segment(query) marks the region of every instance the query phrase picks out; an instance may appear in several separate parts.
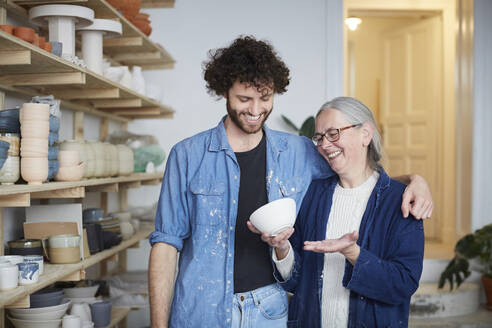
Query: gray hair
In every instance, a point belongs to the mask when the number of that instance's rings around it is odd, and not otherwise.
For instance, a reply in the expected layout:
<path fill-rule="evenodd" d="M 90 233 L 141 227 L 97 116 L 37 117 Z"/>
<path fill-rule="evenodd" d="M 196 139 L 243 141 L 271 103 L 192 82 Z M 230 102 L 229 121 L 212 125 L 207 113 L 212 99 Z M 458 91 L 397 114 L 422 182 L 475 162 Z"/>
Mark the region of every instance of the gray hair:
<path fill-rule="evenodd" d="M 375 169 L 379 166 L 379 162 L 382 157 L 382 152 L 381 137 L 377 127 L 377 125 L 373 115 L 370 109 L 357 99 L 350 97 L 337 97 L 322 105 L 316 116 L 316 120 L 324 110 L 331 109 L 339 110 L 343 114 L 350 124 L 360 124 L 368 122 L 374 126 L 374 133 L 368 148 L 368 152 L 367 156 L 371 167 Z"/>

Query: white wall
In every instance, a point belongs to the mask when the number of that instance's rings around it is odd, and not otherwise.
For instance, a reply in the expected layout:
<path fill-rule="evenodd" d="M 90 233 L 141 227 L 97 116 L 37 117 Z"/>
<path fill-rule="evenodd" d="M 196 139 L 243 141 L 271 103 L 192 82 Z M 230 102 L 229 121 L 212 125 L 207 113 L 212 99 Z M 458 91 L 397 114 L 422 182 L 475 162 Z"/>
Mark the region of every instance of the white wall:
<path fill-rule="evenodd" d="M 474 0 L 474 7 L 474 114 L 473 149 L 472 203 L 472 229 L 474 230 L 479 228 L 486 224 L 492 223 L 492 204 L 491 200 L 492 172 L 491 168 L 492 158 L 492 131 L 491 127 L 492 119 L 492 95 L 491 91 L 492 81 L 492 22 L 489 17 L 492 17 L 492 1 L 488 0 Z"/>

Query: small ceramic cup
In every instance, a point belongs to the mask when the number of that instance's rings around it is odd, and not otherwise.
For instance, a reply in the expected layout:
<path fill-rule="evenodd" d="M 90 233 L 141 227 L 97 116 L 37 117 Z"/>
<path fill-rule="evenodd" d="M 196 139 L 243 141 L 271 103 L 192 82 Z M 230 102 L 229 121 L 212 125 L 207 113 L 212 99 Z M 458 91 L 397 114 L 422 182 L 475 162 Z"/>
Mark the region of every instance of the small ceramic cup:
<path fill-rule="evenodd" d="M 34 262 L 23 262 L 17 264 L 19 270 L 18 272 L 19 284 L 22 285 L 27 285 L 32 284 L 38 282 L 39 276 L 39 264 Z"/>
<path fill-rule="evenodd" d="M 101 301 L 99 302 L 95 302 L 90 305 L 92 318 L 95 327 L 103 327 L 108 326 L 111 320 L 111 311 L 112 305 L 110 301 Z"/>
<path fill-rule="evenodd" d="M 0 266 L 0 291 L 9 290 L 17 287 L 19 278 L 18 280 L 19 273 L 17 265 L 15 265 L 9 262 L 3 262 Z"/>
<path fill-rule="evenodd" d="M 79 152 L 74 150 L 60 150 L 58 153 L 58 160 L 60 164 L 60 167 L 64 167 L 75 166 L 79 164 L 80 163 Z"/>
<path fill-rule="evenodd" d="M 31 263 L 38 263 L 39 267 L 39 273 L 40 275 L 44 273 L 44 265 L 43 256 L 37 255 L 28 255 L 24 256 L 24 262 Z"/>
<path fill-rule="evenodd" d="M 80 235 L 72 234 L 62 234 L 58 235 L 54 235 L 48 238 L 49 242 L 49 247 L 52 248 L 67 248 L 78 247 L 80 244 L 80 239 L 81 239 Z"/>
<path fill-rule="evenodd" d="M 62 319 L 62 328 L 80 328 L 82 324 L 81 318 L 79 316 L 75 315 L 64 315 Z"/>

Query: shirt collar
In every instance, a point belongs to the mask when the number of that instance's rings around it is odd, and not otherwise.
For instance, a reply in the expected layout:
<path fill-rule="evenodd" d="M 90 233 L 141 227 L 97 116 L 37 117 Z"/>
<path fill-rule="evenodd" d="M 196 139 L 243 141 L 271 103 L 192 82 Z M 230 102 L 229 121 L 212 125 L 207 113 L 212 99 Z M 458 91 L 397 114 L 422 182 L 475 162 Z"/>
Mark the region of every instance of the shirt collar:
<path fill-rule="evenodd" d="M 227 115 L 225 115 L 220 121 L 218 125 L 212 131 L 209 147 L 209 151 L 217 152 L 223 150 L 232 150 L 229 144 L 226 133 L 225 128 L 224 122 Z M 266 137 L 268 146 L 271 147 L 272 151 L 276 154 L 287 149 L 287 141 L 284 136 L 277 137 L 277 138 L 273 136 L 273 130 L 269 129 L 265 123 L 263 128 L 265 132 Z"/>

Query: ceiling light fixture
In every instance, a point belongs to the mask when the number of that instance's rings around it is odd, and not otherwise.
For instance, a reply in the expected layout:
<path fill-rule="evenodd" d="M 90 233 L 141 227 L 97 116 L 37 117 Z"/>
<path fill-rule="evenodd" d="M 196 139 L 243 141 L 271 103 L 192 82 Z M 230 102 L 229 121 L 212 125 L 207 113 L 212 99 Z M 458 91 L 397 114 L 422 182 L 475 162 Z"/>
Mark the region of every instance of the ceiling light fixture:
<path fill-rule="evenodd" d="M 362 20 L 360 18 L 356 17 L 347 17 L 349 18 L 345 19 L 345 23 L 349 29 L 349 30 L 354 31 L 356 30 L 359 24 L 361 24 Z"/>

